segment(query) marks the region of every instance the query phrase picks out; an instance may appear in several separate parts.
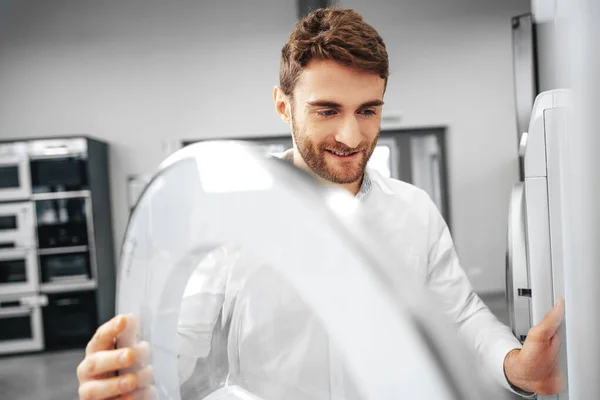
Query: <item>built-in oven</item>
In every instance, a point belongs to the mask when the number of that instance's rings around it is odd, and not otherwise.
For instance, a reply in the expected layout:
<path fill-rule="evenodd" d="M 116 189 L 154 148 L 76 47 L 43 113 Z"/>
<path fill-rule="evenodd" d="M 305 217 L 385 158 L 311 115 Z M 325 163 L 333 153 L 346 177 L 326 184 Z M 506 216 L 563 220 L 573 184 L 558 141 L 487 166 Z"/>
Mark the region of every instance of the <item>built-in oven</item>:
<path fill-rule="evenodd" d="M 0 202 L 5 201 L 11 201 L 28 199 L 31 194 L 31 189 L 30 168 L 28 152 L 28 145 L 24 142 L 9 143 L 0 144 Z"/>
<path fill-rule="evenodd" d="M 52 293 L 62 291 L 92 289 L 96 288 L 96 260 L 95 256 L 91 222 L 88 218 L 91 214 L 91 198 L 88 192 L 70 192 L 65 193 L 34 194 L 36 213 L 37 235 L 41 292 Z"/>
<path fill-rule="evenodd" d="M 16 248 L 10 249 L 0 250 L 0 294 L 13 294 L 33 292 L 39 290 L 39 280 L 36 250 L 32 248 Z"/>
<path fill-rule="evenodd" d="M 49 250 L 40 250 L 39 263 L 41 288 L 43 292 L 67 291 L 71 288 L 96 288 L 96 276 L 94 268 L 93 255 L 88 248 L 82 247 L 80 250 L 73 249 L 68 253 L 61 253 L 57 251 Z"/>
<path fill-rule="evenodd" d="M 83 138 L 39 140 L 29 142 L 29 155 L 31 164 L 31 180 L 33 193 L 63 192 L 69 192 L 89 190 L 87 150 L 87 141 Z"/>
<path fill-rule="evenodd" d="M 89 193 L 73 192 L 75 193 L 53 193 L 34 196 L 36 211 L 37 234 L 38 246 L 40 249 L 80 247 L 89 245 L 89 238 L 90 226 L 88 218 L 91 214 L 91 199 Z"/>
<path fill-rule="evenodd" d="M 0 297 L 0 354 L 6 354 L 44 350 L 44 335 L 42 324 L 42 307 L 46 304 L 47 300 L 46 296 L 32 295 L 10 297 L 4 296 Z"/>
<path fill-rule="evenodd" d="M 16 203 L 0 203 L 0 252 L 6 249 L 25 248 L 32 248 L 36 246 L 35 233 L 35 227 L 33 207 L 32 202 L 18 202 Z"/>
<path fill-rule="evenodd" d="M 68 347 L 72 347 L 78 345 L 82 346 L 90 340 L 97 328 L 97 322 L 96 295 L 95 291 L 76 292 L 55 294 L 48 294 L 48 305 L 43 309 L 44 329 L 44 336 L 47 349 L 51 349 Z"/>

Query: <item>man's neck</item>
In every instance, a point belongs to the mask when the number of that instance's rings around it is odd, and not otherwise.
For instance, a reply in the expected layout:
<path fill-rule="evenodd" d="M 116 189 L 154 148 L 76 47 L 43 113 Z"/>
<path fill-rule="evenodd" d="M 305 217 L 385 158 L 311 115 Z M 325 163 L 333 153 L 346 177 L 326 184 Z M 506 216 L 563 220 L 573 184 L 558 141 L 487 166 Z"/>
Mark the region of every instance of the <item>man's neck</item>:
<path fill-rule="evenodd" d="M 292 161 L 294 166 L 307 172 L 313 176 L 318 180 L 323 183 L 327 185 L 337 187 L 345 190 L 349 192 L 354 196 L 358 194 L 364 177 L 354 183 L 346 184 L 333 183 L 319 176 L 312 171 L 305 162 L 296 148 L 294 148 L 292 153 L 293 157 Z"/>

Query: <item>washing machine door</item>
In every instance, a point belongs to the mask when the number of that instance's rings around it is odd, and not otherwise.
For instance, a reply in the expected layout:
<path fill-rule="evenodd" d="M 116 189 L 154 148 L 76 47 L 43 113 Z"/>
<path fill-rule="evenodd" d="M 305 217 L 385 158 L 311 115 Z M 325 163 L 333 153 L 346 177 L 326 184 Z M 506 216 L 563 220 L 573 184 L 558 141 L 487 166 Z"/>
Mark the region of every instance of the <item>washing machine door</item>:
<path fill-rule="evenodd" d="M 134 209 L 125 237 L 120 263 L 117 305 L 118 312 L 132 314 L 135 321 L 118 340 L 118 347 L 135 347 L 138 363 L 122 373 L 135 372 L 144 387 L 141 397 L 161 399 L 289 399 L 464 399 L 503 398 L 495 390 L 485 385 L 474 365 L 474 359 L 457 341 L 454 329 L 440 318 L 422 285 L 417 282 L 414 267 L 399 248 L 392 253 L 379 233 L 377 216 L 365 214 L 356 199 L 342 191 L 327 189 L 283 160 L 266 157 L 261 151 L 238 142 L 210 142 L 190 146 L 169 157 L 148 185 Z M 390 269 L 401 270 L 404 279 L 395 285 L 389 277 Z"/>
<path fill-rule="evenodd" d="M 506 266 L 506 289 L 511 328 L 516 337 L 523 342 L 531 326 L 531 295 L 527 257 L 526 223 L 525 216 L 525 203 L 524 184 L 520 181 L 513 189 L 510 202 L 508 228 Z"/>

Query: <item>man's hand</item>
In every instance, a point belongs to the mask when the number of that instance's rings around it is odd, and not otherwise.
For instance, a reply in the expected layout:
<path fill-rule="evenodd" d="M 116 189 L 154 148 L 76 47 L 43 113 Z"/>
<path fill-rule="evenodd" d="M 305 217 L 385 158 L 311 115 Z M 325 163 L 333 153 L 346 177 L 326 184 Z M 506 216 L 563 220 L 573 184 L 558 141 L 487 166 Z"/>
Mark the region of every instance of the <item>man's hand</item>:
<path fill-rule="evenodd" d="M 511 384 L 523 390 L 541 395 L 548 395 L 560 392 L 564 386 L 564 380 L 559 365 L 560 333 L 559 329 L 564 317 L 564 301 L 562 297 L 538 325 L 530 329 L 521 350 L 513 350 L 506 357 L 504 363 L 505 374 Z"/>
<path fill-rule="evenodd" d="M 154 399 L 152 390 L 148 386 L 152 379 L 152 372 L 150 368 L 143 365 L 148 356 L 147 346 L 143 343 L 138 344 L 134 343 L 136 328 L 135 319 L 131 316 L 119 315 L 98 328 L 95 335 L 87 345 L 85 359 L 78 365 L 77 374 L 79 382 L 79 396 L 81 400 L 128 399 Z M 123 339 L 127 347 L 115 349 L 117 337 Z M 117 372 L 121 372 L 121 376 L 117 376 Z"/>

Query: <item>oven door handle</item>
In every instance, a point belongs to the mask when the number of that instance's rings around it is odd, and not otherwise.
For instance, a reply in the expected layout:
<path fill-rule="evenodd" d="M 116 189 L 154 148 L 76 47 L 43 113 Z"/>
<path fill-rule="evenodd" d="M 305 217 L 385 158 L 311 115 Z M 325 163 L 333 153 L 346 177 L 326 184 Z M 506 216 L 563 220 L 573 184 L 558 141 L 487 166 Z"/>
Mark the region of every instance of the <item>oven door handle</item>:
<path fill-rule="evenodd" d="M 0 309 L 0 318 L 11 317 L 19 317 L 30 316 L 32 313 L 32 309 L 27 307 L 12 307 L 10 308 Z"/>
<path fill-rule="evenodd" d="M 23 166 L 23 165 L 27 163 L 27 157 L 23 155 L 3 155 L 1 159 L 0 160 L 0 166 L 16 167 L 19 168 Z"/>

